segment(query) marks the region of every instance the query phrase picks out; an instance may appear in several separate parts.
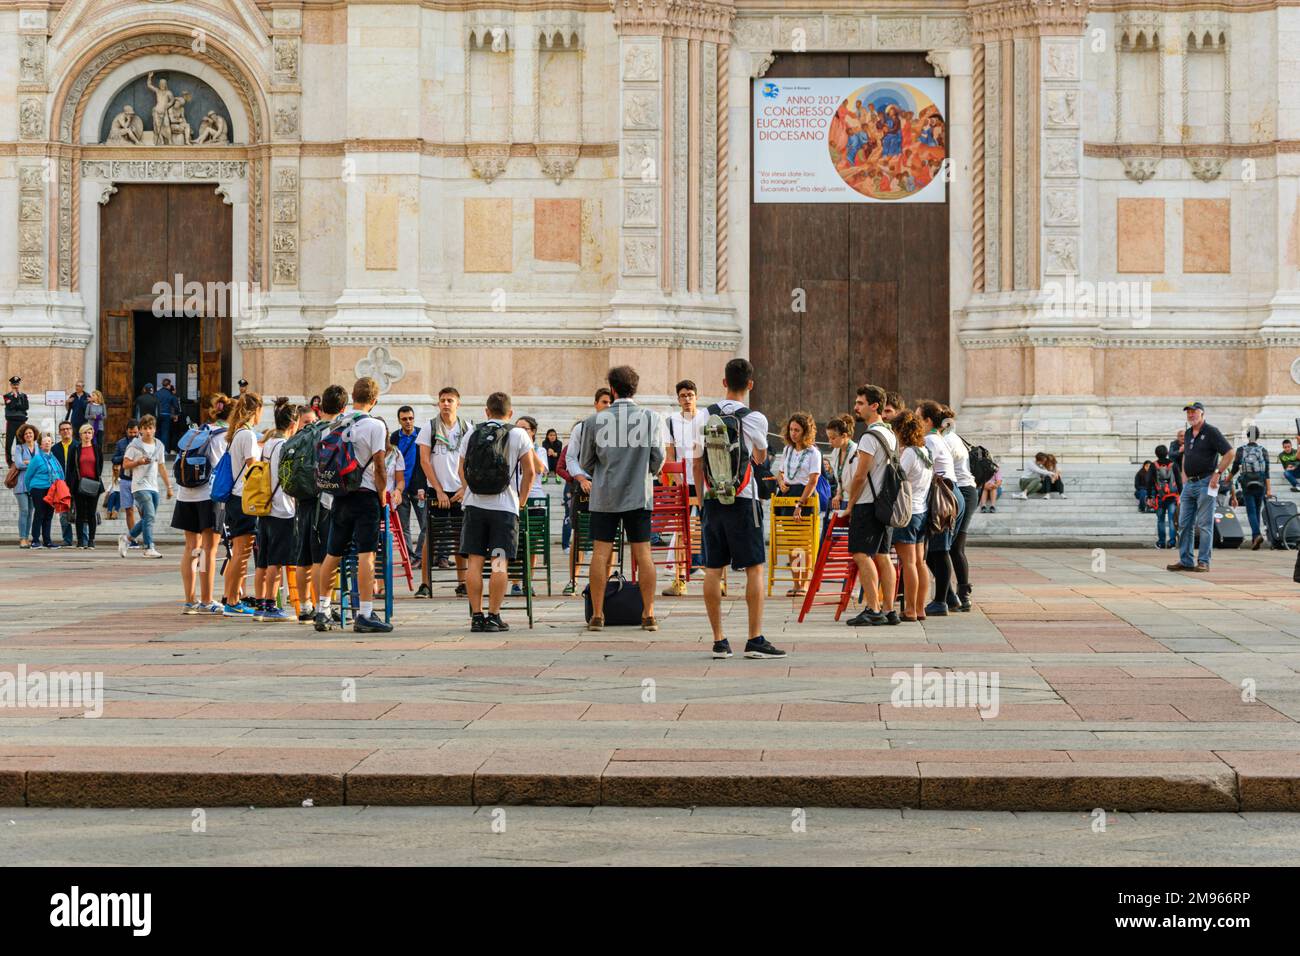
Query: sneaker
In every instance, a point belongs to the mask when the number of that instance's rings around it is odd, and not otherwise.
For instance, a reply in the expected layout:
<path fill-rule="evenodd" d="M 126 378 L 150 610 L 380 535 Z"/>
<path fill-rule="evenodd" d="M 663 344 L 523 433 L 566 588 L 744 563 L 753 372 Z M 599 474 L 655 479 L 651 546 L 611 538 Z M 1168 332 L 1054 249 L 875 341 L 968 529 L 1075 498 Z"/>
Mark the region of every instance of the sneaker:
<path fill-rule="evenodd" d="M 958 610 L 962 612 L 970 612 L 972 608 L 972 604 L 968 598 L 963 598 L 959 605 Z"/>
<path fill-rule="evenodd" d="M 486 616 L 481 612 L 476 612 L 472 614 L 470 629 L 471 631 L 476 633 L 485 631 Z"/>
<path fill-rule="evenodd" d="M 1028 492 L 1019 492 L 1015 493 L 1012 493 L 1010 497 L 1014 499 L 1021 500 L 1027 500 L 1028 496 Z"/>
<path fill-rule="evenodd" d="M 39 550 L 44 546 L 38 542 L 33 542 L 29 547 L 30 550 Z"/>
<path fill-rule="evenodd" d="M 138 550 L 141 548 L 141 544 L 135 541 L 131 541 L 128 547 L 132 550 Z"/>
<path fill-rule="evenodd" d="M 149 548 L 143 552 L 142 557 L 148 559 L 160 559 L 164 556 L 154 548 Z"/>
<path fill-rule="evenodd" d="M 467 587 L 463 582 L 458 584 L 454 592 L 456 596 L 467 596 Z"/>
<path fill-rule="evenodd" d="M 732 652 L 728 640 L 725 639 L 713 642 L 712 657 L 716 659 L 726 659 L 732 657 Z"/>
<path fill-rule="evenodd" d="M 309 624 L 313 622 L 315 618 L 314 608 L 312 611 L 303 611 L 298 614 L 297 621 L 300 624 Z"/>
<path fill-rule="evenodd" d="M 291 623 L 295 620 L 292 614 L 283 608 L 273 607 L 269 610 L 263 611 L 261 618 L 262 623 Z"/>
<path fill-rule="evenodd" d="M 991 513 L 996 513 L 997 509 L 996 510 L 996 506 L 990 506 L 989 511 Z"/>
<path fill-rule="evenodd" d="M 935 601 L 926 605 L 924 609 L 924 613 L 926 617 L 936 617 L 947 616 L 949 612 L 948 606 L 945 602 Z"/>
<path fill-rule="evenodd" d="M 182 615 L 196 615 L 201 613 L 202 607 L 198 602 L 187 602 L 183 604 Z"/>
<path fill-rule="evenodd" d="M 846 622 L 847 626 L 878 626 L 886 623 L 886 616 L 880 612 L 867 608 Z"/>
<path fill-rule="evenodd" d="M 331 622 L 328 616 L 323 612 L 319 610 L 315 612 L 313 620 L 314 629 L 318 632 L 327 632 L 331 626 Z"/>
<path fill-rule="evenodd" d="M 685 581 L 681 579 L 675 579 L 662 593 L 663 596 L 677 597 L 686 595 L 687 590 Z"/>
<path fill-rule="evenodd" d="M 57 544 L 46 545 L 46 550 L 58 550 L 62 549 L 65 545 Z"/>
<path fill-rule="evenodd" d="M 572 595 L 576 592 L 576 582 L 570 581 L 564 588 L 562 592 L 565 596 Z"/>
<path fill-rule="evenodd" d="M 122 533 L 118 539 L 118 550 L 119 556 L 125 558 L 131 543 L 128 533 Z"/>
<path fill-rule="evenodd" d="M 603 616 L 597 616 L 593 615 L 588 621 L 586 625 L 586 630 L 591 631 L 599 631 L 604 629 L 604 620 Z"/>
<path fill-rule="evenodd" d="M 354 620 L 353 631 L 363 633 L 390 633 L 393 629 L 392 625 L 379 619 L 373 612 L 370 616 L 358 615 Z"/>
<path fill-rule="evenodd" d="M 96 550 L 96 548 L 95 544 L 91 543 L 86 546 L 87 551 L 88 550 Z"/>
<path fill-rule="evenodd" d="M 229 604 L 223 599 L 221 603 L 223 616 L 238 617 L 244 615 L 241 604 Z"/>
<path fill-rule="evenodd" d="M 266 613 L 260 605 L 253 608 L 252 619 L 257 622 L 261 622 L 265 613 Z"/>
<path fill-rule="evenodd" d="M 900 624 L 901 620 L 897 611 L 891 609 L 885 616 L 885 623 L 892 626 Z"/>
<path fill-rule="evenodd" d="M 755 659 L 782 658 L 786 657 L 786 652 L 775 647 L 761 635 L 746 642 L 744 654 L 746 658 Z"/>
<path fill-rule="evenodd" d="M 202 604 L 198 605 L 200 613 L 206 613 L 210 615 L 223 615 L 224 611 L 223 605 L 219 602 L 215 601 L 206 605 Z"/>
<path fill-rule="evenodd" d="M 512 585 L 510 592 L 510 596 L 514 597 L 523 596 L 523 591 L 520 585 L 517 583 Z"/>
<path fill-rule="evenodd" d="M 414 596 L 417 599 L 423 599 L 432 598 L 431 589 L 428 585 L 421 583 Z"/>
<path fill-rule="evenodd" d="M 499 613 L 490 613 L 485 616 L 483 632 L 502 632 L 510 629 L 508 624 L 503 621 Z"/>

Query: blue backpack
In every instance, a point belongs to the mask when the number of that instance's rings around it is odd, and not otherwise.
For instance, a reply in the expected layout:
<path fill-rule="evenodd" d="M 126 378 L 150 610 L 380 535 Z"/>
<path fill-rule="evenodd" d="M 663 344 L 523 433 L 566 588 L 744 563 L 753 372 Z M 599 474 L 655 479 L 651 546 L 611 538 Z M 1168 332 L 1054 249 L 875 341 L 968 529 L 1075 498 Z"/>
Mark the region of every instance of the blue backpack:
<path fill-rule="evenodd" d="M 833 495 L 831 485 L 827 475 L 823 472 L 818 477 L 815 488 L 819 503 L 819 514 L 825 515 L 829 512 Z"/>
<path fill-rule="evenodd" d="M 315 472 L 317 485 L 320 491 L 329 493 L 337 497 L 359 490 L 366 464 L 359 462 L 356 458 L 351 437 L 353 425 L 361 419 L 367 417 L 365 413 L 355 413 L 334 424 L 321 438 L 318 446 Z"/>
<path fill-rule="evenodd" d="M 212 474 L 211 501 L 218 503 L 226 503 L 233 495 L 233 487 L 237 479 L 233 472 L 233 467 L 229 447 L 222 456 Z M 242 467 L 240 474 L 244 473 Z"/>
<path fill-rule="evenodd" d="M 178 443 L 178 453 L 173 468 L 174 476 L 179 486 L 189 488 L 198 488 L 206 486 L 212 476 L 212 470 L 208 455 L 208 447 L 212 438 L 226 431 L 225 425 L 214 429 L 207 425 L 190 428 Z"/>

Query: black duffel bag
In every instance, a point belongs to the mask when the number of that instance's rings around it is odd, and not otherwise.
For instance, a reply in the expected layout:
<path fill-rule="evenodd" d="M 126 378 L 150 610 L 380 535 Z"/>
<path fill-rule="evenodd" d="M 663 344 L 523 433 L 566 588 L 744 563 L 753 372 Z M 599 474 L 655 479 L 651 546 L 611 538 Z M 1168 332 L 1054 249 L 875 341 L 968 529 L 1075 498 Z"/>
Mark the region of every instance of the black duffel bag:
<path fill-rule="evenodd" d="M 624 578 L 621 573 L 616 572 L 611 575 L 606 584 L 603 610 L 605 626 L 640 626 L 644 613 L 644 606 L 638 585 Z M 583 590 L 585 621 L 590 622 L 592 615 L 592 606 L 590 592 L 590 583 Z"/>

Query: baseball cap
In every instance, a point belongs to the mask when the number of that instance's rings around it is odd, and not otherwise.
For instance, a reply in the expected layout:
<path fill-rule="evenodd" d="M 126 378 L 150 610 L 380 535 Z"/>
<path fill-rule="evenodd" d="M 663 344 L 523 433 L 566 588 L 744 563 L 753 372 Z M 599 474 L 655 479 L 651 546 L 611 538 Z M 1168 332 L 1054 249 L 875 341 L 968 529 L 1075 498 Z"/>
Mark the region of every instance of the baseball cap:
<path fill-rule="evenodd" d="M 1204 411 L 1204 406 L 1202 402 L 1198 401 L 1194 401 L 1188 403 L 1183 406 L 1183 411 L 1194 410 L 1192 409 Z"/>

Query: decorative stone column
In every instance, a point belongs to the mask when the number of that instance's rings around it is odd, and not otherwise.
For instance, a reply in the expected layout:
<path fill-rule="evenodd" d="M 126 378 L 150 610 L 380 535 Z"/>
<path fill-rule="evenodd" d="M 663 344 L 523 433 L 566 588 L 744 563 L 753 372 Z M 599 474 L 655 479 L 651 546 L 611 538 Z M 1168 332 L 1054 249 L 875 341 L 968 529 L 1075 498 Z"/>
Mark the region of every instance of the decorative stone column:
<path fill-rule="evenodd" d="M 727 236 L 719 224 L 725 218 L 727 133 L 718 120 L 726 113 L 726 85 L 718 79 L 727 66 L 734 9 L 732 0 L 611 0 L 619 38 L 620 168 L 619 287 L 604 334 L 610 346 L 610 362 L 630 361 L 655 371 L 643 387 L 649 392 L 668 394 L 678 374 L 713 382 L 741 340 L 733 306 L 725 294 L 725 256 L 719 251 Z"/>

